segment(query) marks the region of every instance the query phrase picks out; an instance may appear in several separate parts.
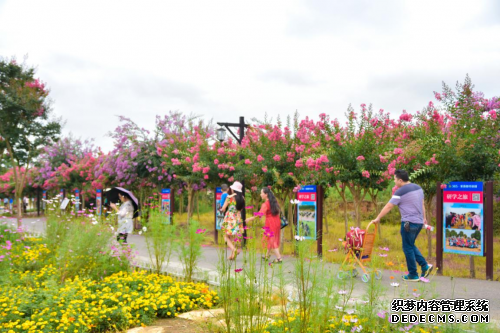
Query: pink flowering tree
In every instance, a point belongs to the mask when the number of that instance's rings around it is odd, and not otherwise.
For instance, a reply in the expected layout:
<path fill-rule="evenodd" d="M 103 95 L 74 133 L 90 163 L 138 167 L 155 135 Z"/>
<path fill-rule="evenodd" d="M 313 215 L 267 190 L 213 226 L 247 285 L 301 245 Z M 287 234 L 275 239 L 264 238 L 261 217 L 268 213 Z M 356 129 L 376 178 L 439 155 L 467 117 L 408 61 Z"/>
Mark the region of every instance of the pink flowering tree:
<path fill-rule="evenodd" d="M 320 132 L 318 127 L 318 123 L 307 118 L 299 122 L 297 113 L 293 121 L 289 120 L 285 126 L 278 120 L 276 125 L 264 123 L 254 126 L 247 136 L 248 144 L 244 150 L 244 155 L 250 157 L 245 160 L 244 170 L 251 178 L 250 183 L 258 195 L 262 186 L 270 186 L 280 205 L 284 209 L 288 208 L 288 218 L 291 222 L 293 213 L 289 204 L 289 200 L 295 197 L 295 193 L 301 185 L 306 183 L 305 175 L 314 174 L 316 167 L 321 168 L 325 162 L 319 155 L 320 146 L 317 139 Z M 310 157 L 314 162 L 309 169 L 306 165 Z M 316 164 L 316 156 L 320 161 Z"/>
<path fill-rule="evenodd" d="M 356 223 L 359 228 L 361 223 L 360 207 L 367 194 L 373 195 L 375 202 L 378 193 L 386 188 L 388 184 L 388 177 L 386 172 L 388 161 L 380 157 L 393 148 L 392 138 L 395 124 L 382 110 L 376 115 L 371 108 L 362 103 L 359 116 L 350 106 L 346 115 L 348 120 L 345 126 L 341 126 L 337 120 L 325 120 L 324 145 L 328 147 L 328 154 L 329 166 L 325 169 L 327 182 L 332 185 L 342 198 L 344 203 L 345 226 L 347 230 L 347 211 L 346 188 L 352 194 L 356 218 Z"/>
<path fill-rule="evenodd" d="M 9 168 L 6 172 L 1 175 L 0 176 L 0 193 L 10 197 L 10 196 L 14 195 L 15 191 L 14 170 Z M 24 173 L 24 169 L 20 169 L 22 170 L 17 170 L 18 174 L 22 174 Z"/>
<path fill-rule="evenodd" d="M 388 170 L 392 174 L 396 168 L 406 169 L 410 175 L 410 180 L 420 185 L 424 191 L 425 197 L 426 219 L 431 225 L 432 217 L 432 203 L 436 193 L 436 182 L 463 181 L 482 181 L 491 180 L 498 171 L 499 157 L 498 153 L 499 145 L 498 134 L 500 129 L 496 116 L 500 104 L 497 97 L 486 99 L 482 93 L 475 92 L 468 76 L 463 84 L 458 84 L 455 92 L 444 83 L 442 93 L 434 93 L 438 106 L 431 101 L 423 110 L 415 115 L 413 126 L 408 127 L 407 136 L 401 139 L 404 148 L 403 153 L 391 161 Z M 432 253 L 431 235 L 428 231 L 428 254 Z"/>
<path fill-rule="evenodd" d="M 449 167 L 449 172 L 443 180 L 485 181 L 492 180 L 499 169 L 500 123 L 497 116 L 500 111 L 500 97 L 486 98 L 482 92 L 474 91 L 474 87 L 468 75 L 463 84 L 457 84 L 455 92 L 444 83 L 442 94 L 435 93 L 435 97 L 441 104 L 449 120 L 443 129 L 444 141 L 446 146 L 453 150 L 446 149 L 446 155 L 435 151 L 440 160 L 447 163 Z"/>
<path fill-rule="evenodd" d="M 219 186 L 223 183 L 229 184 L 235 181 L 240 181 L 243 179 L 242 168 L 239 166 L 246 162 L 240 159 L 241 147 L 236 141 L 231 138 L 224 142 L 213 141 L 209 142 L 209 147 L 200 156 L 198 168 L 202 166 L 203 178 L 208 187 L 215 187 Z"/>
<path fill-rule="evenodd" d="M 20 65 L 14 60 L 0 59 L 0 153 L 5 151 L 12 167 L 15 186 L 15 202 L 18 207 L 18 225 L 21 225 L 22 212 L 20 199 L 25 185 L 28 171 L 33 165 L 33 160 L 39 153 L 40 148 L 57 139 L 60 132 L 61 126 L 58 119 L 55 120 L 49 117 L 50 111 L 48 96 L 49 92 L 44 83 L 35 77 L 35 69 L 24 64 Z M 19 172 L 24 168 L 25 172 Z"/>
<path fill-rule="evenodd" d="M 82 202 L 91 189 L 91 183 L 94 177 L 93 172 L 95 165 L 95 160 L 96 150 L 93 144 L 93 140 L 89 140 L 81 141 L 70 136 L 62 138 L 58 141 L 43 147 L 42 152 L 37 160 L 38 168 L 36 173 L 29 173 L 29 184 L 35 187 L 39 187 L 45 190 L 50 190 L 54 189 L 56 193 L 62 188 L 73 193 L 75 189 L 79 189 L 82 197 Z"/>
<path fill-rule="evenodd" d="M 195 117 L 188 117 L 180 113 L 171 113 L 162 120 L 160 135 L 161 136 L 156 145 L 157 154 L 162 160 L 161 165 L 163 169 L 169 168 L 173 178 L 177 181 L 179 187 L 178 192 L 186 191 L 188 196 L 187 219 L 188 224 L 193 214 L 194 206 L 195 194 L 206 187 L 206 182 L 210 180 L 209 172 L 213 168 L 215 163 L 210 165 L 206 158 L 202 160 L 202 157 L 210 153 L 212 147 L 209 143 L 214 141 L 214 129 L 213 125 Z"/>
<path fill-rule="evenodd" d="M 92 186 L 94 189 L 112 186 L 120 186 L 133 191 L 139 200 L 144 206 L 157 204 L 158 198 L 154 199 L 153 195 L 165 187 L 171 187 L 173 179 L 168 166 L 164 162 L 158 151 L 158 145 L 163 137 L 162 129 L 165 121 L 158 115 L 155 121 L 155 127 L 153 131 L 142 128 L 129 118 L 120 117 L 121 124 L 115 129 L 111 135 L 115 143 L 113 150 L 108 154 L 100 154 L 97 159 Z"/>

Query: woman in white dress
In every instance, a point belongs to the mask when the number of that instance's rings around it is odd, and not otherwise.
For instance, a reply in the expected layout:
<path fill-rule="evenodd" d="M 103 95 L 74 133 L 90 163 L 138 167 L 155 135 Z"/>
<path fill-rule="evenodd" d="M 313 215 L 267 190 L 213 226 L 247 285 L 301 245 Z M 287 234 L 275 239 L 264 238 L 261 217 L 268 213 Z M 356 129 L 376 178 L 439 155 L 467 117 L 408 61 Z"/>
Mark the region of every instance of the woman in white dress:
<path fill-rule="evenodd" d="M 110 207 L 116 211 L 118 215 L 118 233 L 117 240 L 118 242 L 123 241 L 124 244 L 127 244 L 127 238 L 128 234 L 133 232 L 133 223 L 134 207 L 130 199 L 126 196 L 120 193 L 118 196 L 122 204 L 119 209 L 114 203 L 110 203 Z"/>

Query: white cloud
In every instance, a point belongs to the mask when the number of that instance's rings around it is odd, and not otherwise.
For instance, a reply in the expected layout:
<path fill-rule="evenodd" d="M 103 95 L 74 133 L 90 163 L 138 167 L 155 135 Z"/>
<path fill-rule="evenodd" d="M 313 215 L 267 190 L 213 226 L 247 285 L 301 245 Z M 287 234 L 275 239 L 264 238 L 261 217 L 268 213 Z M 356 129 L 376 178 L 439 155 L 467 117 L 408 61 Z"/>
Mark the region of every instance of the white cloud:
<path fill-rule="evenodd" d="M 165 1 L 87 1 L 78 3 L 65 1 L 10 1 L 0 4 L 0 55 L 21 57 L 28 54 L 28 63 L 38 65 L 38 74 L 51 89 L 55 113 L 68 121 L 65 130 L 79 136 L 96 138 L 96 143 L 106 150 L 112 147 L 111 139 L 103 135 L 118 126 L 118 115 L 125 115 L 148 129 L 153 126 L 154 116 L 172 110 L 198 114 L 217 121 L 237 121 L 239 116 L 263 118 L 264 114 L 285 116 L 297 110 L 303 115 L 314 116 L 324 112 L 341 119 L 348 105 L 373 102 L 375 107 L 396 113 L 421 109 L 432 97 L 432 91 L 439 89 L 443 80 L 452 85 L 469 73 L 477 87 L 489 96 L 498 94 L 498 85 L 492 73 L 500 73 L 500 14 L 500 6 L 495 0 L 463 1 L 322 1 Z"/>

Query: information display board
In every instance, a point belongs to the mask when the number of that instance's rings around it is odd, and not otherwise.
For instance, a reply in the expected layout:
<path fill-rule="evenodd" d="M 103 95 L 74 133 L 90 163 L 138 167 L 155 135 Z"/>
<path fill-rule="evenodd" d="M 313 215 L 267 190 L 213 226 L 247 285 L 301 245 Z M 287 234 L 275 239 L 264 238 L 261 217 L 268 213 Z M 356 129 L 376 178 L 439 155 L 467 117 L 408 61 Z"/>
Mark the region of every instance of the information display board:
<path fill-rule="evenodd" d="M 444 252 L 480 256 L 484 256 L 484 228 L 483 193 L 483 182 L 451 182 L 443 191 L 443 236 Z"/>
<path fill-rule="evenodd" d="M 215 222 L 216 230 L 221 230 L 222 223 L 224 219 L 224 215 L 220 210 L 222 207 L 221 198 L 223 193 L 221 187 L 216 187 L 215 196 Z"/>
<path fill-rule="evenodd" d="M 65 191 L 64 189 L 60 189 L 60 198 L 59 198 L 61 202 L 62 202 L 65 197 Z"/>
<path fill-rule="evenodd" d="M 171 189 L 162 189 L 161 194 L 161 210 L 165 217 L 165 223 L 170 224 L 171 224 L 171 214 L 172 210 L 171 203 Z"/>
<path fill-rule="evenodd" d="M 101 189 L 97 189 L 96 192 L 96 205 L 95 209 L 97 217 L 102 215 L 102 191 Z"/>
<path fill-rule="evenodd" d="M 75 210 L 77 213 L 80 209 L 80 193 L 78 189 L 76 189 L 75 192 Z"/>
<path fill-rule="evenodd" d="M 47 196 L 47 192 L 44 190 L 42 193 L 42 209 L 45 210 L 46 210 L 46 204 Z"/>
<path fill-rule="evenodd" d="M 306 239 L 315 240 L 317 239 L 318 211 L 318 189 L 316 185 L 308 185 L 301 188 L 297 193 L 297 199 L 300 201 L 297 207 L 297 235 L 302 236 Z"/>

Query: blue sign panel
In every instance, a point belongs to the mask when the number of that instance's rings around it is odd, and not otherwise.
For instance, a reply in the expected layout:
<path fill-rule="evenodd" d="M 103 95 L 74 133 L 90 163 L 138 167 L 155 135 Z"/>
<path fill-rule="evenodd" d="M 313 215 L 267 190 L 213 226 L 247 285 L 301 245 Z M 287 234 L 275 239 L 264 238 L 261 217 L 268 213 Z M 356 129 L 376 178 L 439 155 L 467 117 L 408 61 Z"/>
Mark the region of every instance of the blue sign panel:
<path fill-rule="evenodd" d="M 480 256 L 484 256 L 484 232 L 483 228 L 484 222 L 483 199 L 483 182 L 451 182 L 443 191 L 443 218 L 444 232 L 443 236 L 444 248 L 444 252 Z"/>

